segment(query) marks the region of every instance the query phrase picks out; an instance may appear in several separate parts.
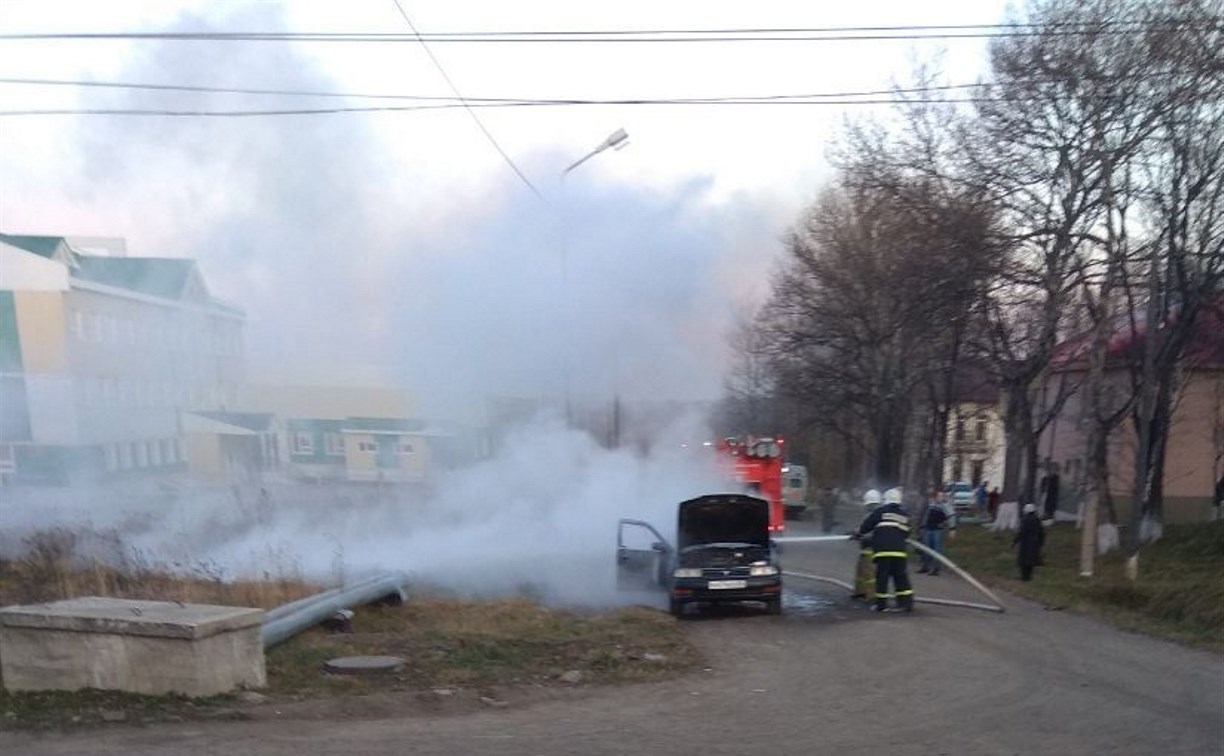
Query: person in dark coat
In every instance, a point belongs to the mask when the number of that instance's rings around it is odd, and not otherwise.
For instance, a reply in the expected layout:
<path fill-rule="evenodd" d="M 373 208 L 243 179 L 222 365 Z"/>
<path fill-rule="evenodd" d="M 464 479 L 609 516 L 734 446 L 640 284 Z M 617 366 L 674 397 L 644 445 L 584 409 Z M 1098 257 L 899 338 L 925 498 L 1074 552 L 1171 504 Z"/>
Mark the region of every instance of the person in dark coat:
<path fill-rule="evenodd" d="M 997 516 L 1000 499 L 1000 492 L 997 486 L 989 490 L 987 506 L 989 516 L 992 520 Z"/>
<path fill-rule="evenodd" d="M 1038 514 L 1036 504 L 1029 503 L 1024 505 L 1019 527 L 1013 541 L 1013 546 L 1018 546 L 1017 558 L 1021 579 L 1025 581 L 1030 581 L 1035 567 L 1041 563 L 1041 551 L 1044 541 L 1044 527 Z"/>
<path fill-rule="evenodd" d="M 935 491 L 922 514 L 918 518 L 920 525 L 922 543 L 933 551 L 942 554 L 944 549 L 944 540 L 946 533 L 954 524 L 949 514 L 951 508 L 946 499 L 946 495 L 941 491 Z M 939 576 L 942 562 L 922 551 L 918 573 L 928 573 L 934 576 Z"/>

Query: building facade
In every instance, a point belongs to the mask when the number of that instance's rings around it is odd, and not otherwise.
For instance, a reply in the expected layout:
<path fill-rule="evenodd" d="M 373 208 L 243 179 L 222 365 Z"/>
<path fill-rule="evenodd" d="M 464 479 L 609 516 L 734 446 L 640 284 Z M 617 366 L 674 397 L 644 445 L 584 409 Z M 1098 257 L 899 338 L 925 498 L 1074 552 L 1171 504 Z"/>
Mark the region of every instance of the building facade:
<path fill-rule="evenodd" d="M 1165 522 L 1196 522 L 1220 515 L 1214 503 L 1224 482 L 1224 301 L 1201 312 L 1179 368 L 1170 424 L 1167 435 L 1162 486 Z M 1087 451 L 1089 423 L 1085 419 L 1087 356 L 1091 345 L 1090 334 L 1063 342 L 1056 355 L 1053 380 L 1076 389 L 1061 406 L 1056 417 L 1044 428 L 1039 447 L 1045 473 L 1059 475 L 1059 509 L 1077 513 L 1086 493 Z M 1128 522 L 1133 498 L 1137 434 L 1128 412 L 1110 432 L 1107 445 L 1108 495 L 1120 522 Z M 1103 394 L 1116 403 L 1125 402 L 1134 390 L 1133 369 L 1148 331 L 1141 318 L 1134 325 L 1124 316 L 1107 344 Z"/>
<path fill-rule="evenodd" d="M 235 402 L 244 375 L 243 312 L 212 297 L 194 261 L 180 258 L 128 257 L 119 240 L 89 240 L 89 247 L 105 246 L 107 254 L 98 254 L 67 237 L 0 235 L 0 471 L 8 481 L 68 483 L 116 474 L 185 468 L 186 454 L 180 419 L 183 411 L 222 411 Z"/>
<path fill-rule="evenodd" d="M 423 422 L 408 419 L 351 417 L 342 419 L 291 419 L 286 422 L 291 474 L 307 479 L 386 483 L 424 483 L 431 468 L 431 439 L 435 434 L 429 431 Z"/>
<path fill-rule="evenodd" d="M 1003 486 L 1005 443 L 1002 420 L 997 402 L 968 401 L 954 405 L 949 417 L 944 470 L 944 480 L 950 482 L 968 482 L 974 485 L 985 482 L 989 488 Z"/>

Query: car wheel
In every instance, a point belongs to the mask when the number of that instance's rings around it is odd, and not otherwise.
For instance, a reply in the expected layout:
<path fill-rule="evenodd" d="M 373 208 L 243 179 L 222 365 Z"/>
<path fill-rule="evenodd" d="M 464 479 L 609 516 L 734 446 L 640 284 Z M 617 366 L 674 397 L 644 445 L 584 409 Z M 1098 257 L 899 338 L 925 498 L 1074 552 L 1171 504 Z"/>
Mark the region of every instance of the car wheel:
<path fill-rule="evenodd" d="M 769 615 L 782 615 L 782 601 L 780 597 L 766 600 L 766 610 Z"/>
<path fill-rule="evenodd" d="M 672 599 L 669 601 L 669 611 L 672 616 L 679 618 L 683 616 L 685 607 L 685 603 Z"/>

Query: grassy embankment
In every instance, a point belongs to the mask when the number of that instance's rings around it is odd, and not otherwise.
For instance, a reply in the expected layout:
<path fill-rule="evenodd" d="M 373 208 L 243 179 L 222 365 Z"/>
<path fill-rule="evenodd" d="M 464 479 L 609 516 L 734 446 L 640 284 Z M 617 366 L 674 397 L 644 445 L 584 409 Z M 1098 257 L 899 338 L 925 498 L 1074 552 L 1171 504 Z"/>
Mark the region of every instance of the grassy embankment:
<path fill-rule="evenodd" d="M 296 701 L 333 696 L 395 691 L 472 690 L 484 695 L 504 686 L 564 684 L 560 679 L 566 672 L 584 685 L 659 679 L 693 667 L 698 658 L 673 618 L 661 612 L 632 608 L 604 612 L 551 610 L 528 598 L 475 601 L 415 594 L 404 606 L 363 607 L 356 612 L 351 633 L 332 633 L 320 628 L 311 629 L 267 651 L 268 688 L 260 692 L 273 700 Z M 270 608 L 322 590 L 295 576 L 269 576 L 263 581 L 226 581 L 213 567 L 203 566 L 184 574 L 147 565 L 119 569 L 82 559 L 74 550 L 75 538 L 69 533 L 54 530 L 31 539 L 24 559 L 0 562 L 0 606 L 50 601 L 92 595 Z M 0 728 L 58 727 L 113 721 L 151 722 L 232 716 L 239 698 L 233 694 L 193 700 L 175 696 L 150 696 L 89 690 L 73 692 L 0 693 Z M 330 658 L 358 655 L 395 655 L 407 660 L 399 673 L 374 676 L 337 676 L 325 674 L 321 665 Z"/>
<path fill-rule="evenodd" d="M 1123 555 L 1117 551 L 1098 558 L 1094 578 L 1079 578 L 1080 531 L 1072 523 L 1058 523 L 1047 529 L 1043 565 L 1037 568 L 1032 582 L 1020 582 L 1012 542 L 1013 533 L 995 533 L 974 525 L 963 525 L 947 547 L 948 556 L 984 582 L 1051 607 L 1068 609 L 1101 619 L 1119 627 L 1224 653 L 1224 521 L 1191 525 L 1167 525 L 1162 540 L 1142 547 L 1138 580 L 1132 581 L 1125 576 Z"/>
<path fill-rule="evenodd" d="M 317 671 L 328 658 L 353 655 L 392 655 L 404 658 L 407 664 L 397 678 L 399 687 L 426 688 L 481 688 L 525 684 L 550 684 L 566 672 L 579 671 L 582 682 L 605 683 L 656 679 L 686 669 L 696 662 L 695 650 L 684 640 L 674 619 L 664 613 L 641 608 L 625 608 L 608 612 L 573 612 L 552 610 L 524 597 L 478 602 L 442 597 L 421 597 L 395 608 L 385 607 L 358 613 L 353 634 L 331 634 L 314 630 L 268 652 L 270 690 L 289 693 L 361 690 L 375 678 L 320 676 Z"/>

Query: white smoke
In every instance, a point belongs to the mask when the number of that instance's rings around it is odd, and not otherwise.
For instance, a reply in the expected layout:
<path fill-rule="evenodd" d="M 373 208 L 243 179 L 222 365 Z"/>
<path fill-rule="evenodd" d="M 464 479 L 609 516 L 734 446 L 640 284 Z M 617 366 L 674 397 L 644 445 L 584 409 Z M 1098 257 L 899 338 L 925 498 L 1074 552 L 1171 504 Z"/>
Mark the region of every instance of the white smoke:
<path fill-rule="evenodd" d="M 25 490 L 6 498 L 0 553 L 15 557 L 30 534 L 56 527 L 94 537 L 78 541 L 83 550 L 104 561 L 127 560 L 184 574 L 202 574 L 227 579 L 296 576 L 331 585 L 390 570 L 405 570 L 418 585 L 483 596 L 529 592 L 551 603 L 605 605 L 617 603 L 614 556 L 618 518 L 650 521 L 666 539 L 674 538 L 676 504 L 689 497 L 728 489 L 710 453 L 699 450 L 709 433 L 692 417 L 661 433 L 649 453 L 627 448 L 608 450 L 554 416 L 540 416 L 511 434 L 496 457 L 445 475 L 428 495 L 407 489 L 303 484 L 268 485 L 266 502 L 257 488 L 212 488 L 128 499 L 70 489 Z"/>

